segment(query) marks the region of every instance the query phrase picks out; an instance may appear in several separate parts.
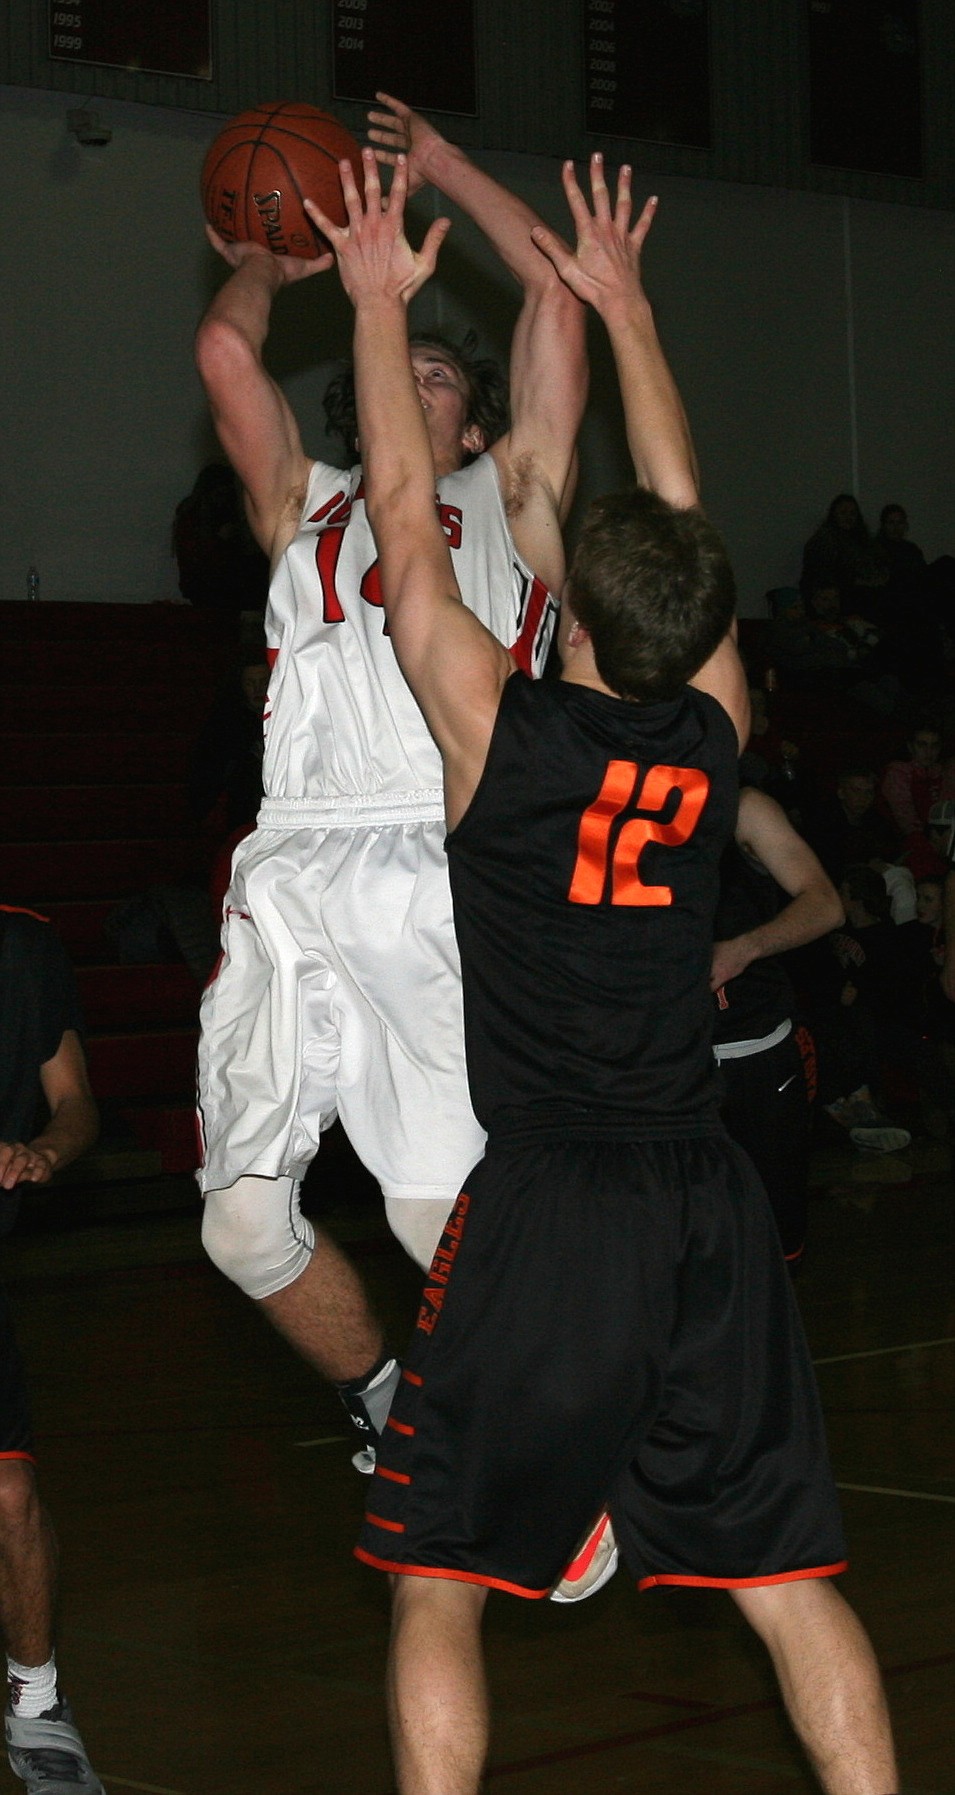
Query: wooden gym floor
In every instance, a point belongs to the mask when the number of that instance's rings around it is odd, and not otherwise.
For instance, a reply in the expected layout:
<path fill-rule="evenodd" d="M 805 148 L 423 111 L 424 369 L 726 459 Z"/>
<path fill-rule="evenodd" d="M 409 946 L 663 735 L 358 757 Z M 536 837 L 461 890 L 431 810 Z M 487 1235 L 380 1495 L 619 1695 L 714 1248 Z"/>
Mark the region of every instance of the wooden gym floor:
<path fill-rule="evenodd" d="M 201 1257 L 192 1214 L 79 1226 L 43 1225 L 5 1242 L 4 1257 L 34 1397 L 44 1492 L 63 1552 L 59 1655 L 62 1677 L 109 1795 L 387 1795 L 392 1787 L 381 1694 L 388 1608 L 384 1580 L 351 1558 L 366 1485 L 352 1469 L 339 1406 Z M 840 1144 L 816 1158 L 810 1258 L 798 1284 L 844 1500 L 852 1567 L 842 1586 L 867 1621 L 888 1678 L 907 1795 L 951 1795 L 955 1787 L 955 1300 L 952 1181 L 944 1148 L 922 1140 L 907 1155 L 867 1162 Z M 766 1661 L 723 1594 L 663 1589 L 638 1596 L 620 1573 L 606 1590 L 576 1610 L 491 1596 L 486 1633 L 496 1722 L 488 1788 L 513 1795 L 588 1795 L 620 1788 L 656 1795 L 792 1795 L 814 1788 L 781 1714 Z M 377 1205 L 362 1197 L 334 1222 L 355 1250 L 397 1339 L 406 1331 L 415 1303 L 415 1273 L 385 1234 Z M 0 1758 L 0 1789 L 19 1788 Z"/>

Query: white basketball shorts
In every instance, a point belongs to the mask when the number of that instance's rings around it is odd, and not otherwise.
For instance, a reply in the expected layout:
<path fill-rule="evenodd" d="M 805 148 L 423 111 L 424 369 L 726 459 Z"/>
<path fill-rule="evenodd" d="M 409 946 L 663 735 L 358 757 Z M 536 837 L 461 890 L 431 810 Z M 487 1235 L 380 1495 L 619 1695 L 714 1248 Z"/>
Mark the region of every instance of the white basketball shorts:
<path fill-rule="evenodd" d="M 431 792 L 344 804 L 266 800 L 256 830 L 239 845 L 224 906 L 222 963 L 202 999 L 197 1101 L 204 1160 L 198 1176 L 203 1191 L 228 1187 L 244 1174 L 300 1177 L 317 1151 L 321 1131 L 339 1116 L 358 1155 L 389 1197 L 455 1197 L 483 1150 L 484 1136 L 470 1107 L 465 1066 L 460 968 L 453 928 L 440 794 Z"/>

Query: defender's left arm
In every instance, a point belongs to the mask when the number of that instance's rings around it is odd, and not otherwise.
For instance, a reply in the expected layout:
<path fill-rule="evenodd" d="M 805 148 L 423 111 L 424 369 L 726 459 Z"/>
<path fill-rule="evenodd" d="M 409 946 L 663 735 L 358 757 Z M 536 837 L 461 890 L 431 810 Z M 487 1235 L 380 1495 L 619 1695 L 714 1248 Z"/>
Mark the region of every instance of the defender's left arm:
<path fill-rule="evenodd" d="M 483 769 L 503 685 L 514 668 L 509 654 L 462 603 L 445 535 L 438 516 L 432 450 L 413 376 L 408 346 L 406 305 L 431 274 L 449 221 L 435 220 L 417 254 L 409 246 L 403 226 L 407 166 L 400 156 L 387 205 L 383 205 L 374 155 L 364 150 L 364 207 L 346 161 L 341 166 L 349 224 L 339 229 L 311 204 L 308 208 L 335 251 L 343 284 L 355 308 L 354 362 L 366 505 L 378 550 L 383 603 L 397 659 L 434 735 L 444 761 L 447 819 L 452 827 L 467 807 Z"/>

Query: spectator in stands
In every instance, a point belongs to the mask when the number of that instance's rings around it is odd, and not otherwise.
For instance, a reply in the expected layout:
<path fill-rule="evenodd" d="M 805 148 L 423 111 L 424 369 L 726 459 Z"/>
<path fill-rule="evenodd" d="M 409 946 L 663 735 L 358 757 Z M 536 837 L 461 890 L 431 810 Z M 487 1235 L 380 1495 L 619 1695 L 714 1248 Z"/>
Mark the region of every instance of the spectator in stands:
<path fill-rule="evenodd" d="M 877 623 L 880 612 L 878 596 L 888 579 L 887 571 L 879 562 L 874 543 L 855 497 L 848 493 L 840 493 L 830 504 L 826 518 L 804 546 L 800 586 L 807 598 L 817 589 L 833 587 L 837 590 L 845 615 L 859 613 Z"/>
<path fill-rule="evenodd" d="M 942 1046 L 946 1064 L 950 1067 L 955 1049 L 955 1007 L 945 995 L 942 985 L 946 954 L 944 918 L 945 875 L 933 875 L 919 880 L 917 886 L 917 930 L 921 931 L 922 941 L 915 953 L 921 969 L 922 988 L 924 995 L 924 1032 Z"/>
<path fill-rule="evenodd" d="M 942 738 L 940 727 L 934 718 L 925 716 L 915 723 L 907 739 L 908 758 L 890 761 L 881 784 L 881 791 L 896 828 L 904 843 L 907 837 L 923 834 L 932 807 L 944 795 L 945 775 L 941 760 Z"/>
<path fill-rule="evenodd" d="M 773 612 L 767 636 L 767 653 L 769 658 L 787 677 L 788 685 L 810 684 L 842 687 L 858 656 L 858 645 L 850 642 L 841 630 L 831 626 L 830 622 L 807 609 L 807 599 L 798 588 L 779 588 L 770 595 Z M 838 590 L 832 588 L 837 615 L 839 603 Z"/>
<path fill-rule="evenodd" d="M 881 598 L 882 610 L 880 618 L 887 654 L 907 691 L 935 693 L 944 685 L 945 637 L 932 595 L 932 581 L 921 549 L 907 539 L 908 519 L 903 507 L 893 503 L 882 508 L 880 528 L 874 539 L 875 553 L 888 578 Z"/>
<path fill-rule="evenodd" d="M 867 866 L 849 866 L 839 888 L 846 914 L 846 924 L 831 937 L 834 954 L 841 972 L 838 1007 L 832 1006 L 825 1035 L 828 1053 L 842 1073 L 841 1083 L 845 1089 L 857 1089 L 860 1083 L 882 1089 L 887 1072 L 899 1072 L 916 1082 L 919 1088 L 946 1117 L 950 1139 L 955 1142 L 955 1079 L 947 1069 L 937 1042 L 927 1039 L 924 1032 L 924 983 L 920 975 L 919 948 L 908 928 L 898 928 L 890 922 L 887 892 L 879 875 Z"/>
<path fill-rule="evenodd" d="M 909 838 L 906 849 L 906 862 L 916 880 L 936 875 L 944 878 L 951 864 L 950 850 L 955 823 L 955 799 L 945 797 L 932 805 L 922 834 Z"/>
<path fill-rule="evenodd" d="M 230 464 L 213 460 L 201 469 L 191 491 L 177 506 L 173 526 L 173 548 L 178 564 L 180 593 L 193 605 L 237 617 L 244 612 L 264 613 L 269 583 L 269 561 L 252 537 L 245 515 L 240 489 Z"/>
<path fill-rule="evenodd" d="M 875 859 L 891 863 L 898 860 L 901 844 L 893 824 L 875 809 L 876 775 L 870 767 L 849 764 L 838 773 L 834 795 L 820 803 L 807 819 L 806 836 L 830 878 L 838 886 L 850 864 L 866 864 Z"/>
<path fill-rule="evenodd" d="M 8 1692 L 5 1725 L 9 1764 L 31 1791 L 77 1790 L 78 1795 L 104 1795 L 57 1679 L 53 1633 L 57 1543 L 38 1494 L 28 1400 L 19 1353 L 5 1302 L 0 1296 L 0 1622 L 7 1654 Z M 77 995 L 70 965 L 49 923 L 30 912 L 4 909 L 0 914 L 0 1232 L 7 1232 L 15 1220 L 21 1187 L 48 1183 L 54 1173 L 87 1151 L 98 1133 L 97 1109 L 88 1084 Z M 41 1100 L 46 1102 L 47 1119 L 36 1131 Z"/>
<path fill-rule="evenodd" d="M 922 550 L 908 539 L 908 519 L 905 509 L 899 504 L 889 503 L 882 508 L 879 528 L 874 540 L 875 555 L 887 574 L 887 596 L 890 601 L 903 600 L 924 593 L 926 562 Z"/>

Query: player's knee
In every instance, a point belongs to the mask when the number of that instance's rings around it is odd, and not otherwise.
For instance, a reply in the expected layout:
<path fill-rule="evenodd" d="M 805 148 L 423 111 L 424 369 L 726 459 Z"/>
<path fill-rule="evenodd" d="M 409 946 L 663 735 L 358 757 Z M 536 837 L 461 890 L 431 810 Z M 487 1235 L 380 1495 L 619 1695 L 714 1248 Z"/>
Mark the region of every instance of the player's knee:
<path fill-rule="evenodd" d="M 32 1526 L 39 1513 L 40 1506 L 33 1463 L 29 1460 L 12 1458 L 0 1461 L 0 1537 L 9 1538 Z"/>
<path fill-rule="evenodd" d="M 407 1253 L 425 1272 L 429 1268 L 455 1199 L 439 1198 L 394 1197 L 385 1195 L 386 1218 L 391 1231 Z"/>
<path fill-rule="evenodd" d="M 261 1300 L 294 1282 L 306 1268 L 314 1247 L 314 1231 L 299 1209 L 297 1184 L 291 1178 L 273 1179 L 248 1176 L 227 1188 L 206 1193 L 202 1225 L 202 1240 L 205 1251 L 220 1271 L 251 1297 Z"/>

